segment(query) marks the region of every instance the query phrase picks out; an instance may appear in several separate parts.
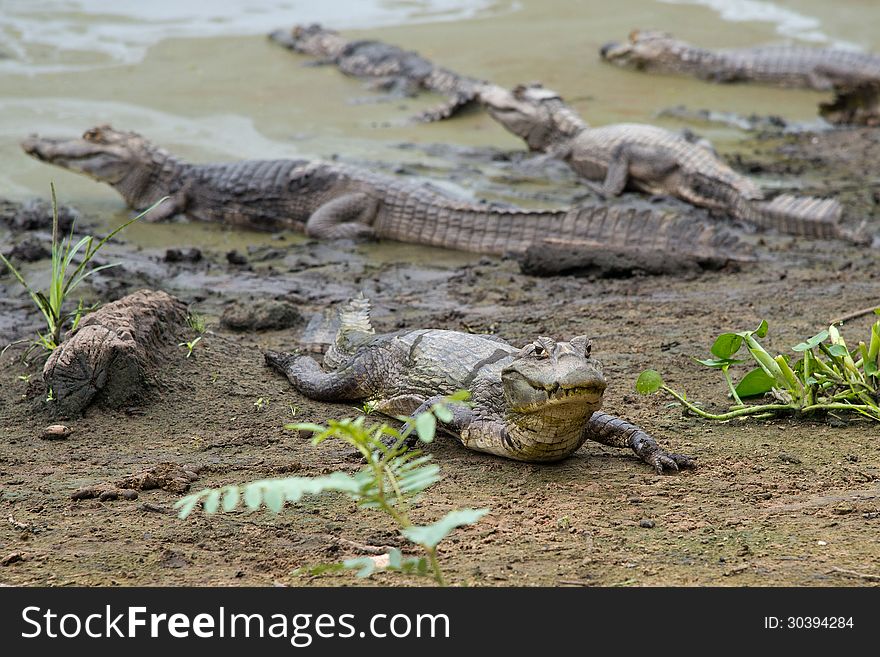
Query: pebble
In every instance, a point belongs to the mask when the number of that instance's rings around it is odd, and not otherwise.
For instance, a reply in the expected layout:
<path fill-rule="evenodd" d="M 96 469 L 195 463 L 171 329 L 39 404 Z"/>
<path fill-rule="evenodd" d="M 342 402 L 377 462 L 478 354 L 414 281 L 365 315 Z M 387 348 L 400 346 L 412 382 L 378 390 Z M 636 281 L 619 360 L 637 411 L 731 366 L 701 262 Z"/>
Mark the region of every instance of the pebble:
<path fill-rule="evenodd" d="M 48 426 L 40 433 L 40 438 L 46 440 L 62 440 L 66 439 L 71 435 L 72 431 L 68 426 L 58 424 Z"/>
<path fill-rule="evenodd" d="M 640 520 L 639 525 L 642 528 L 646 528 L 650 529 L 655 527 L 655 522 L 652 520 L 644 518 Z"/>

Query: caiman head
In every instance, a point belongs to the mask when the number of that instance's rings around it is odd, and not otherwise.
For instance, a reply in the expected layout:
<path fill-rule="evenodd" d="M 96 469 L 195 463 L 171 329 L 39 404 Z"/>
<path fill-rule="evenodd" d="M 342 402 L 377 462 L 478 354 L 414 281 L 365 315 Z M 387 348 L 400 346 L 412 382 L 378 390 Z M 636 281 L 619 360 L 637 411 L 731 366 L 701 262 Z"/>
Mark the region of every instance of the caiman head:
<path fill-rule="evenodd" d="M 600 48 L 600 55 L 603 60 L 620 66 L 631 67 L 641 70 L 668 70 L 675 62 L 679 61 L 681 54 L 691 47 L 684 42 L 676 39 L 670 34 L 662 31 L 654 30 L 635 30 L 630 33 L 628 42 L 608 42 Z"/>
<path fill-rule="evenodd" d="M 565 105 L 558 93 L 544 88 L 538 82 L 525 85 L 518 85 L 511 91 L 495 85 L 486 85 L 479 93 L 479 98 L 491 116 L 508 130 L 525 140 L 531 151 L 543 151 L 554 144 L 569 138 L 587 126 L 572 110 Z"/>
<path fill-rule="evenodd" d="M 36 159 L 82 174 L 111 185 L 121 194 L 132 207 L 145 207 L 164 194 L 162 190 L 150 190 L 151 180 L 156 180 L 152 175 L 170 156 L 164 151 L 152 145 L 138 133 L 114 130 L 109 124 L 88 129 L 80 139 L 60 139 L 30 136 L 21 143 L 23 150 Z"/>
<path fill-rule="evenodd" d="M 504 397 L 508 412 L 519 415 L 540 415 L 548 413 L 558 417 L 570 416 L 577 422 L 589 417 L 592 413 L 600 408 L 606 384 L 600 363 L 591 357 L 591 343 L 586 336 L 577 336 L 566 342 L 557 342 L 547 337 L 541 337 L 521 350 L 514 360 L 502 370 L 501 375 Z"/>
<path fill-rule="evenodd" d="M 316 23 L 309 25 L 297 25 L 289 30 L 277 30 L 269 34 L 270 39 L 289 49 L 299 53 L 320 57 L 337 57 L 348 42 L 335 31 L 327 29 Z"/>

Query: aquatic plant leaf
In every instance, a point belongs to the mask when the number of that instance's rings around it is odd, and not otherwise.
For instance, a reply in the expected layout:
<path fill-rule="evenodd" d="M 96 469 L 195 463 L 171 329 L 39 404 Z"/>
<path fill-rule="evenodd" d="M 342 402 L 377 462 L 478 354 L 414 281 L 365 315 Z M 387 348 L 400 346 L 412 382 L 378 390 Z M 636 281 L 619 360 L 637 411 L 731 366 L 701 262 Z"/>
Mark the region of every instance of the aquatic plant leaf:
<path fill-rule="evenodd" d="M 727 359 L 734 355 L 741 347 L 744 338 L 740 335 L 735 333 L 724 333 L 717 337 L 710 350 L 718 359 Z"/>
<path fill-rule="evenodd" d="M 767 374 L 763 368 L 759 367 L 747 373 L 735 388 L 736 392 L 741 398 L 757 396 L 765 394 L 771 391 L 776 382 L 775 378 Z"/>
<path fill-rule="evenodd" d="M 641 394 L 647 395 L 658 391 L 663 384 L 663 380 L 658 371 L 649 369 L 642 372 L 639 376 L 636 383 L 636 391 Z"/>
<path fill-rule="evenodd" d="M 719 369 L 742 363 L 747 361 L 740 359 L 723 358 L 713 359 L 701 359 L 693 358 L 694 361 L 708 367 Z"/>
<path fill-rule="evenodd" d="M 792 349 L 797 352 L 802 352 L 814 348 L 829 337 L 829 331 L 824 330 L 809 339 L 794 346 Z"/>

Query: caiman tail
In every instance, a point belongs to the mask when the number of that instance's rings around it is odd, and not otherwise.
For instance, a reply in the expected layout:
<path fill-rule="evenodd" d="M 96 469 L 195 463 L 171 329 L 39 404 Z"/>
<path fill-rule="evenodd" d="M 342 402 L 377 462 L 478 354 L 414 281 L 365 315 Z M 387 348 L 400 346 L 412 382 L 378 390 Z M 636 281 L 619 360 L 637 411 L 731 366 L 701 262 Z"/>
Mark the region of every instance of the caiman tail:
<path fill-rule="evenodd" d="M 589 203 L 554 211 L 516 209 L 489 205 L 449 203 L 440 205 L 436 197 L 417 199 L 411 197 L 391 204 L 390 210 L 375 227 L 378 234 L 387 238 L 473 252 L 499 254 L 517 254 L 539 245 L 557 246 L 565 244 L 588 250 L 614 249 L 621 252 L 678 254 L 714 260 L 745 259 L 745 249 L 736 236 L 724 227 L 642 202 L 613 204 Z"/>
<path fill-rule="evenodd" d="M 746 199 L 738 195 L 732 206 L 734 215 L 738 218 L 764 228 L 774 229 L 782 233 L 814 238 L 833 238 L 848 239 L 847 234 L 841 229 L 840 222 L 842 211 L 841 204 L 837 200 L 784 194 L 769 201 Z"/>
<path fill-rule="evenodd" d="M 324 359 L 325 365 L 332 368 L 340 366 L 354 351 L 357 345 L 364 337 L 374 335 L 375 331 L 372 325 L 370 316 L 371 310 L 370 301 L 361 293 L 356 297 L 351 299 L 339 309 L 338 320 L 339 325 L 333 341 L 326 353 Z"/>

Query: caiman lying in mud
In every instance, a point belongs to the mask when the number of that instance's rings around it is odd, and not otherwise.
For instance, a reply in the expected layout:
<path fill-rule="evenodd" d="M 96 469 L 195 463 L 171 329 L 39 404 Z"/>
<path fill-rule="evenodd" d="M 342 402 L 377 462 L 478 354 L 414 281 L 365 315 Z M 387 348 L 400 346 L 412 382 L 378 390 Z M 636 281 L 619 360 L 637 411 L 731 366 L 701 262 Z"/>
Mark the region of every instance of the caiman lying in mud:
<path fill-rule="evenodd" d="M 631 33 L 627 42 L 610 42 L 601 47 L 600 54 L 604 61 L 645 71 L 691 75 L 714 82 L 752 82 L 787 87 L 809 88 L 822 91 L 835 90 L 835 102 L 820 104 L 820 114 L 832 123 L 880 124 L 880 55 L 833 48 L 784 45 L 771 45 L 743 48 L 710 50 L 691 45 L 664 32 L 652 30 L 636 30 Z"/>
<path fill-rule="evenodd" d="M 601 182 L 600 193 L 617 196 L 627 187 L 643 192 L 675 196 L 689 203 L 725 213 L 765 228 L 772 228 L 786 233 L 816 237 L 833 237 L 860 240 L 844 231 L 839 224 L 841 208 L 837 201 L 782 195 L 765 202 L 763 192 L 753 181 L 735 172 L 710 149 L 665 129 L 643 124 L 616 124 L 592 128 L 554 92 L 534 84 L 509 90 L 496 86 L 484 87 L 480 94 L 481 101 L 496 121 L 526 141 L 529 148 L 563 160 L 583 179 Z"/>
<path fill-rule="evenodd" d="M 519 460 L 537 462 L 559 461 L 575 452 L 587 439 L 631 450 L 659 472 L 693 466 L 692 458 L 663 451 L 652 437 L 635 425 L 599 411 L 606 385 L 600 364 L 591 357 L 591 342 L 583 335 L 562 343 L 543 336 L 520 350 L 495 336 L 432 329 L 406 330 L 376 336 L 369 320 L 369 303 L 364 299 L 354 299 L 340 314 L 341 323 L 335 342 L 324 358 L 325 372 L 312 357 L 269 352 L 264 355 L 268 364 L 286 375 L 296 389 L 310 399 L 332 402 L 370 400 L 377 402 L 379 411 L 391 415 L 416 415 L 460 388 L 470 391 L 472 406 L 452 405 L 453 419 L 443 427 L 458 437 L 466 448 Z"/>
<path fill-rule="evenodd" d="M 298 25 L 289 30 L 276 30 L 269 35 L 270 39 L 294 51 L 319 58 L 317 63 L 335 64 L 344 74 L 362 78 L 374 78 L 377 88 L 412 96 L 419 90 L 431 91 L 448 97 L 447 102 L 416 117 L 423 121 L 433 121 L 447 118 L 475 102 L 478 89 L 485 82 L 460 75 L 452 71 L 435 65 L 415 52 L 373 40 L 348 41 L 334 31 L 326 29 L 316 23 L 308 26 Z"/>
<path fill-rule="evenodd" d="M 218 222 L 261 230 L 295 229 L 320 239 L 371 237 L 489 254 L 522 253 L 535 246 L 561 244 L 589 249 L 618 248 L 627 252 L 665 252 L 722 261 L 732 257 L 739 240 L 730 232 L 693 217 L 679 215 L 648 204 L 626 205 L 595 203 L 562 210 L 528 210 L 462 201 L 429 184 L 415 184 L 348 166 L 308 160 L 259 160 L 205 165 L 185 163 L 133 132 L 117 131 L 106 125 L 87 130 L 81 139 L 27 138 L 21 145 L 28 155 L 112 185 L 132 208 L 143 209 L 168 196 L 148 218 L 154 221 L 180 214 L 196 220 Z"/>

